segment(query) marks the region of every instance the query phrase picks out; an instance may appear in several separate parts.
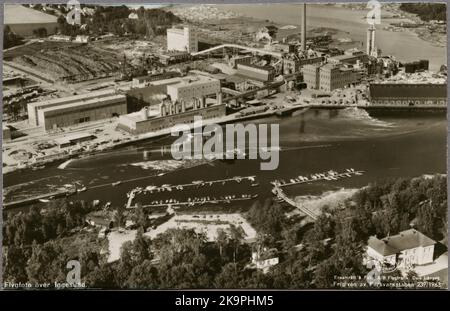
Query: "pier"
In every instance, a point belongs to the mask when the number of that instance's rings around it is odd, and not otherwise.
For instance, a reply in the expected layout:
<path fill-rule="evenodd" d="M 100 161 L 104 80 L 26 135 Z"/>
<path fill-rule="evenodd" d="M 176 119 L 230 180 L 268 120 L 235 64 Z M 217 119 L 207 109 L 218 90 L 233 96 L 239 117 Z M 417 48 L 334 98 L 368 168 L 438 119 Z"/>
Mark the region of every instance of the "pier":
<path fill-rule="evenodd" d="M 344 178 L 349 178 L 355 176 L 362 175 L 365 171 L 357 171 L 353 169 L 347 169 L 345 172 L 339 173 L 331 170 L 327 172 L 313 174 L 308 177 L 304 176 L 300 176 L 293 178 L 288 182 L 285 182 L 277 180 L 271 182 L 274 187 L 272 190 L 273 194 L 277 196 L 280 200 L 285 202 L 298 209 L 313 220 L 317 219 L 318 215 L 301 204 L 290 198 L 286 194 L 283 189 L 283 187 L 326 180 L 331 181 L 338 180 Z"/>
<path fill-rule="evenodd" d="M 318 215 L 317 215 L 307 208 L 296 202 L 292 199 L 288 197 L 280 187 L 276 186 L 275 186 L 274 190 L 276 191 L 276 196 L 281 200 L 297 208 L 302 212 L 308 216 L 313 220 L 317 220 Z"/>
<path fill-rule="evenodd" d="M 276 180 L 270 183 L 275 186 L 280 188 L 287 186 L 295 185 L 317 181 L 328 180 L 328 181 L 332 180 L 336 180 L 344 178 L 348 178 L 357 175 L 362 175 L 365 171 L 356 171 L 352 169 L 347 169 L 346 172 L 339 173 L 331 170 L 327 172 L 321 173 L 313 174 L 308 177 L 304 176 L 300 176 L 292 178 L 289 182 L 287 182 Z"/>
<path fill-rule="evenodd" d="M 254 199 L 258 196 L 256 195 L 244 195 L 237 197 L 233 196 L 229 196 L 218 198 L 195 198 L 190 201 L 184 201 L 182 202 L 174 200 L 168 200 L 171 202 L 163 202 L 161 201 L 157 203 L 145 205 L 141 206 L 145 208 L 150 207 L 171 207 L 175 205 L 178 206 L 191 206 L 209 204 L 228 203 L 240 201 L 244 201 Z M 127 208 L 135 208 L 135 206 L 131 206 Z"/>
<path fill-rule="evenodd" d="M 255 174 L 250 176 L 236 176 L 234 177 L 216 180 L 202 181 L 204 180 L 193 181 L 190 183 L 173 185 L 167 184 L 159 186 L 155 186 L 151 185 L 146 187 L 147 188 L 138 187 L 132 190 L 128 194 L 128 198 L 126 206 L 127 209 L 134 208 L 133 201 L 136 195 L 142 193 L 148 193 L 153 194 L 153 192 L 160 192 L 176 190 L 177 191 L 181 191 L 187 188 L 192 187 L 196 187 L 211 186 L 215 184 L 221 184 L 223 185 L 228 182 L 235 182 L 239 183 L 245 180 L 252 182 L 256 182 L 256 178 Z M 185 202 L 180 202 L 173 200 L 175 202 L 163 202 L 161 201 L 158 203 L 144 206 L 146 207 L 154 206 L 153 207 L 173 205 L 174 204 L 182 205 L 186 205 L 210 203 L 221 203 L 225 202 L 228 203 L 232 201 L 247 200 L 253 198 L 249 195 L 245 196 L 239 197 L 238 198 L 232 197 L 215 199 L 217 198 L 194 198 L 193 200 Z"/>

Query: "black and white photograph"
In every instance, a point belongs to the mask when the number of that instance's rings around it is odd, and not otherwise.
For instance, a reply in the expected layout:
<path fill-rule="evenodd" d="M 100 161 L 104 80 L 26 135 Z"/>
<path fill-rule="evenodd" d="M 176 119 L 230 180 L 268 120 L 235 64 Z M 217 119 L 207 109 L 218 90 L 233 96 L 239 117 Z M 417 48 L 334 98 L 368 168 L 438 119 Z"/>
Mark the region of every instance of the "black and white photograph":
<path fill-rule="evenodd" d="M 168 290 L 179 289 L 224 290 L 440 290 L 448 288 L 447 115 L 447 4 L 443 2 L 400 2 L 376 1 L 315 3 L 311 2 L 259 3 L 146 3 L 63 0 L 59 3 L 7 3 L 3 5 L 2 113 L 2 183 L 1 288 L 5 290 Z M 203 304 L 184 297 L 174 304 Z M 256 302 L 270 306 L 271 298 L 265 296 Z"/>

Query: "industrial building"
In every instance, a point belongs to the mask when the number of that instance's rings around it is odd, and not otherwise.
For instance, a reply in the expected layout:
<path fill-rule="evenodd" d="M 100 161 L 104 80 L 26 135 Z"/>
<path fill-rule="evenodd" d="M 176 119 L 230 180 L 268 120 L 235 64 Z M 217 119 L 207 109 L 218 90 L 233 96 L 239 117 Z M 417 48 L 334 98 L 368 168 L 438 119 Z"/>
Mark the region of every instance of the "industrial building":
<path fill-rule="evenodd" d="M 178 101 L 183 102 L 181 101 L 189 102 L 195 99 L 200 99 L 212 95 L 216 95 L 221 92 L 220 80 L 205 76 L 190 76 L 182 79 L 179 83 L 167 85 L 167 94 L 173 102 Z"/>
<path fill-rule="evenodd" d="M 183 123 L 192 123 L 195 116 L 200 116 L 205 119 L 224 116 L 226 112 L 226 107 L 222 103 L 222 96 L 220 82 L 219 80 L 206 76 L 190 76 L 182 78 L 177 82 L 166 85 L 167 91 L 167 98 L 158 104 L 154 105 L 150 105 L 138 112 L 120 116 L 118 127 L 132 134 L 140 134 L 159 130 Z"/>
<path fill-rule="evenodd" d="M 101 91 L 89 92 L 89 93 L 59 98 L 52 99 L 44 101 L 28 103 L 27 106 L 28 118 L 29 124 L 35 126 L 39 126 L 43 124 L 43 120 L 38 119 L 38 111 L 42 109 L 65 105 L 71 103 L 75 103 L 85 101 L 92 99 L 99 99 L 113 95 L 114 95 L 115 91 L 113 90 L 103 90 Z"/>
<path fill-rule="evenodd" d="M 238 64 L 245 64 L 250 65 L 253 59 L 253 57 L 252 55 L 248 55 L 246 56 L 236 56 L 232 57 L 229 61 L 229 65 L 234 69 L 236 69 Z"/>
<path fill-rule="evenodd" d="M 49 130 L 78 124 L 80 123 L 105 119 L 127 113 L 127 105 L 125 95 L 119 95 L 114 93 L 114 91 L 109 90 L 107 91 L 101 91 L 50 100 L 42 102 L 31 103 L 27 105 L 28 110 L 29 124 L 42 127 L 46 130 Z"/>
<path fill-rule="evenodd" d="M 271 66 L 260 66 L 252 64 L 238 64 L 237 67 L 238 74 L 255 80 L 264 82 L 268 82 L 272 81 L 275 77 L 275 68 Z"/>
<path fill-rule="evenodd" d="M 169 79 L 177 77 L 180 77 L 181 75 L 179 72 L 175 71 L 168 71 L 166 72 L 160 73 L 142 76 L 134 77 L 132 80 L 132 87 L 135 88 L 139 88 L 147 86 L 151 82 L 160 80 Z"/>
<path fill-rule="evenodd" d="M 126 95 L 111 95 L 111 96 L 70 103 L 58 106 L 45 108 L 38 110 L 38 118 L 45 130 L 50 130 L 70 126 L 76 125 L 81 123 L 106 119 L 125 114 L 127 113 Z"/>
<path fill-rule="evenodd" d="M 330 64 L 312 64 L 310 65 L 305 65 L 302 70 L 304 78 L 304 82 L 306 83 L 308 88 L 313 89 L 321 90 L 330 92 L 336 89 L 343 88 L 360 81 L 361 77 L 361 73 L 350 68 L 346 68 L 342 66 Z"/>
<path fill-rule="evenodd" d="M 358 63 L 360 63 L 365 64 L 369 62 L 369 56 L 365 53 L 364 52 L 357 49 L 350 49 L 345 51 L 343 55 L 339 55 L 331 57 L 328 58 L 328 62 L 334 64 L 345 64 L 354 65 Z"/>
<path fill-rule="evenodd" d="M 300 57 L 294 54 L 289 54 L 283 58 L 283 73 L 286 74 L 290 74 L 294 73 L 299 72 L 302 67 L 309 64 L 317 64 L 323 62 L 324 59 L 323 56 L 313 55 L 305 55 L 305 57 Z"/>
<path fill-rule="evenodd" d="M 305 82 L 308 88 L 313 89 L 319 89 L 320 85 L 320 70 L 321 64 L 317 63 L 318 64 L 308 64 L 304 66 L 303 66 L 302 70 L 304 82 Z"/>
<path fill-rule="evenodd" d="M 327 91 L 329 92 L 333 90 L 346 87 L 354 83 L 359 82 L 361 78 L 361 74 L 353 69 L 337 66 L 330 64 L 326 64 L 320 68 L 320 76 L 319 78 L 320 90 Z"/>
<path fill-rule="evenodd" d="M 165 65 L 168 65 L 182 62 L 186 61 L 190 59 L 190 55 L 189 52 L 185 51 L 180 51 L 173 50 L 165 52 L 159 55 L 160 62 Z"/>
<path fill-rule="evenodd" d="M 406 73 L 414 73 L 416 72 L 429 70 L 429 61 L 427 60 L 420 60 L 413 62 L 404 64 L 405 72 Z"/>
<path fill-rule="evenodd" d="M 441 108 L 447 106 L 447 84 L 439 84 L 409 83 L 406 84 L 402 83 L 371 83 L 369 89 L 369 97 L 372 106 L 389 107 L 400 107 L 398 106 L 411 107 Z"/>
<path fill-rule="evenodd" d="M 167 51 L 182 51 L 190 53 L 194 52 L 198 52 L 198 39 L 197 32 L 193 28 L 185 26 L 186 27 L 180 28 L 175 27 L 167 29 Z"/>
<path fill-rule="evenodd" d="M 158 107 L 147 107 L 138 112 L 133 113 L 126 115 L 120 116 L 118 128 L 126 131 L 134 135 L 157 131 L 179 124 L 189 124 L 193 123 L 195 117 L 201 117 L 205 119 L 215 118 L 224 116 L 226 113 L 226 106 L 223 104 L 213 104 L 208 106 L 207 102 L 203 107 L 200 101 L 189 107 L 183 106 L 177 103 L 164 102 Z"/>

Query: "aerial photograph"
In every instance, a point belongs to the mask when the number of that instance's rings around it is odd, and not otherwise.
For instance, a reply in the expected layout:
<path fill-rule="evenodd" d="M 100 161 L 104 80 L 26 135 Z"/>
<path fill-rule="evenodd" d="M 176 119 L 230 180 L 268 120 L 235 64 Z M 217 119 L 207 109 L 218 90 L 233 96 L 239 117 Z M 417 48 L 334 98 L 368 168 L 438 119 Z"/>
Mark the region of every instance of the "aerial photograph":
<path fill-rule="evenodd" d="M 2 192 L 1 286 L 5 290 L 42 289 L 128 289 L 149 290 L 172 289 L 409 289 L 448 289 L 447 148 L 447 4 L 426 2 L 402 3 L 389 2 L 242 4 L 81 4 L 74 0 L 60 4 L 7 4 L 3 5 Z"/>

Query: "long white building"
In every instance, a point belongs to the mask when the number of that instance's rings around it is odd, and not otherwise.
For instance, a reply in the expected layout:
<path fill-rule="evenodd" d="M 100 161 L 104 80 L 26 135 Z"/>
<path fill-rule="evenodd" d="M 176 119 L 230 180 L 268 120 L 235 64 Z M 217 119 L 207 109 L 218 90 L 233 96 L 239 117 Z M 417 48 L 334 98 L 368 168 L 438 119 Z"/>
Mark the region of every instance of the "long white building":
<path fill-rule="evenodd" d="M 187 27 L 179 28 L 174 27 L 167 30 L 167 51 L 184 51 L 190 53 L 194 52 L 198 52 L 198 37 L 196 32 L 193 28 L 185 26 Z"/>
<path fill-rule="evenodd" d="M 190 76 L 182 79 L 179 83 L 173 84 L 167 86 L 167 93 L 170 97 L 173 102 L 178 101 L 191 102 L 194 98 L 199 99 L 206 97 L 210 95 L 216 95 L 221 92 L 220 81 L 217 79 L 210 78 L 205 76 Z"/>
<path fill-rule="evenodd" d="M 105 90 L 72 96 L 54 99 L 46 101 L 31 103 L 27 104 L 28 113 L 28 117 L 30 125 L 43 127 L 45 130 L 49 130 L 78 124 L 80 123 L 110 118 L 114 116 L 118 116 L 127 113 L 126 95 L 115 94 L 114 90 Z"/>

